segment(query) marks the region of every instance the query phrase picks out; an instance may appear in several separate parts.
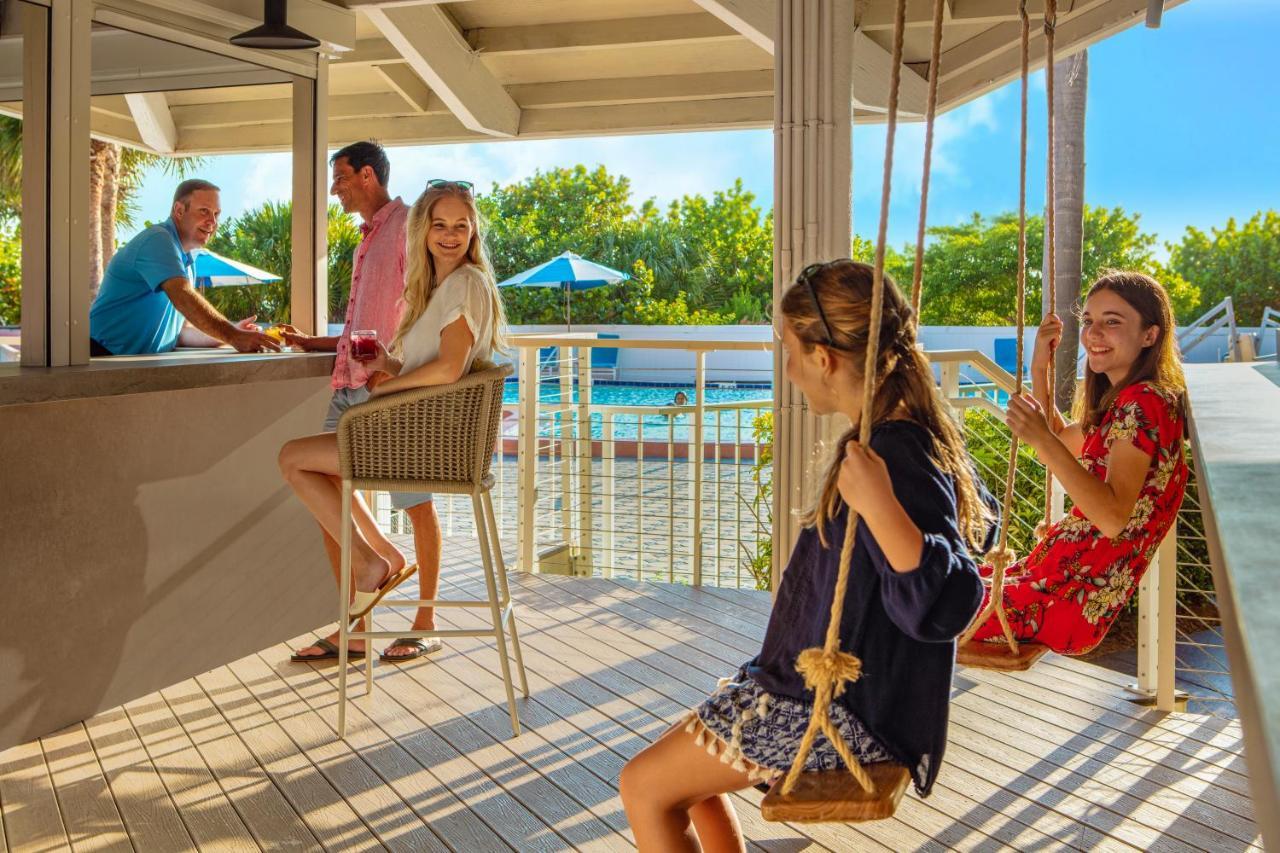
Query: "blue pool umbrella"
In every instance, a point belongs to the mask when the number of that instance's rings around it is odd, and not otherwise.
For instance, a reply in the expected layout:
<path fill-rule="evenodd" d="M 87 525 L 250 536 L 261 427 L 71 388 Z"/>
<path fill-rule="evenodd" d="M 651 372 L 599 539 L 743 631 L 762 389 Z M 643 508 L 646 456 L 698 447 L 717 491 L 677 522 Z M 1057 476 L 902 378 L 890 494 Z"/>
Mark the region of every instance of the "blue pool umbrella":
<path fill-rule="evenodd" d="M 628 274 L 585 259 L 575 253 L 567 251 L 549 261 L 520 273 L 500 283 L 498 287 L 560 287 L 565 293 L 566 326 L 571 328 L 570 292 L 580 290 L 587 290 L 631 279 Z"/>
<path fill-rule="evenodd" d="M 203 249 L 195 256 L 194 263 L 197 288 L 246 285 L 280 281 L 282 277 L 276 274 L 259 269 L 245 263 L 225 257 Z"/>

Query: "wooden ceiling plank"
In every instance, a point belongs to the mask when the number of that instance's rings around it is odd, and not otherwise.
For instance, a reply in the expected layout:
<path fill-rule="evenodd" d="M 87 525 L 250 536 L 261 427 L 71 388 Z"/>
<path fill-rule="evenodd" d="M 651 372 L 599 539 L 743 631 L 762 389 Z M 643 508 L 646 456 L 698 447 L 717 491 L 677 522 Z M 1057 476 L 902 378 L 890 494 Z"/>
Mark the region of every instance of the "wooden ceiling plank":
<path fill-rule="evenodd" d="M 520 108 L 470 47 L 444 11 L 435 6 L 404 7 L 368 9 L 364 12 L 413 70 L 449 107 L 463 125 L 478 132 L 493 136 L 515 136 L 520 128 Z"/>
<path fill-rule="evenodd" d="M 425 113 L 430 109 L 432 100 L 430 89 L 409 65 L 402 63 L 389 63 L 374 66 L 396 93 L 400 95 L 415 112 Z"/>
<path fill-rule="evenodd" d="M 148 92 L 144 93 L 128 93 L 124 95 L 139 135 L 145 144 L 155 152 L 168 155 L 174 153 L 178 147 L 178 133 L 165 96 L 163 92 Z"/>

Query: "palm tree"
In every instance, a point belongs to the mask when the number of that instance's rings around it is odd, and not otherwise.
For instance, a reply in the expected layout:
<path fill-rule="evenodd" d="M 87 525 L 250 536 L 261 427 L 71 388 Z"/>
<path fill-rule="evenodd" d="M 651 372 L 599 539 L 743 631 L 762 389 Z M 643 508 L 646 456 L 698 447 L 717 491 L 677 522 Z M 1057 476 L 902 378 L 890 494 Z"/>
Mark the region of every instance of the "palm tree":
<path fill-rule="evenodd" d="M 1055 64 L 1054 176 L 1055 252 L 1056 304 L 1050 305 L 1047 285 L 1044 290 L 1043 310 L 1056 312 L 1063 320 L 1063 338 L 1056 359 L 1056 404 L 1060 410 L 1069 410 L 1074 397 L 1079 339 L 1077 314 L 1082 290 L 1083 217 L 1085 170 L 1085 123 L 1088 75 L 1087 51 L 1082 51 Z M 1044 274 L 1047 283 L 1049 258 L 1045 251 Z"/>
<path fill-rule="evenodd" d="M 136 195 L 146 175 L 157 165 L 165 176 L 184 178 L 204 163 L 203 158 L 171 158 L 91 138 L 89 165 L 90 175 L 89 242 L 90 252 L 90 297 L 95 296 L 106 265 L 114 254 L 117 225 L 132 226 L 136 210 Z M 11 117 L 0 116 L 0 217 L 19 217 L 21 208 L 22 144 L 22 121 Z"/>

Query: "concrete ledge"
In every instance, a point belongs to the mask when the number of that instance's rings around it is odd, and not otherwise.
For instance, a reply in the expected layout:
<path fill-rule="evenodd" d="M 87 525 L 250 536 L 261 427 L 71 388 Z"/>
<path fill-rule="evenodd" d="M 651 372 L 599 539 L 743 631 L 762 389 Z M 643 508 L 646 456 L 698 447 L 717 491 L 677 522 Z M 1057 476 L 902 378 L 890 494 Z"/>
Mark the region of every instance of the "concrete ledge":
<path fill-rule="evenodd" d="M 11 363 L 0 365 L 0 406 L 26 404 L 228 385 L 321 377 L 331 375 L 334 359 L 333 353 L 241 354 L 228 349 L 191 349 L 169 354 L 145 356 L 126 356 L 95 359 L 88 365 L 47 368 L 22 367 Z"/>
<path fill-rule="evenodd" d="M 1268 848 L 1280 848 L 1280 813 L 1274 805 L 1280 801 L 1280 585 L 1277 581 L 1277 511 L 1280 501 L 1280 364 L 1241 363 L 1214 365 L 1186 365 L 1192 445 L 1219 609 L 1222 616 L 1233 687 L 1244 731 L 1245 755 L 1258 824 Z"/>

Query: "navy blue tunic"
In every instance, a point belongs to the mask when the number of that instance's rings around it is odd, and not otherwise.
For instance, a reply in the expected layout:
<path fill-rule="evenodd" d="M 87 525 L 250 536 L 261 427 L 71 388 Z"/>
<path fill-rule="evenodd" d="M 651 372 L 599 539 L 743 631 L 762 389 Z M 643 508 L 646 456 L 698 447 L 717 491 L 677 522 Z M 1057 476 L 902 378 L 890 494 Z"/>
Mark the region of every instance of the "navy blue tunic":
<path fill-rule="evenodd" d="M 981 605 L 984 587 L 959 528 L 953 479 L 938 468 L 930 455 L 934 443 L 928 431 L 913 422 L 891 420 L 874 428 L 870 446 L 885 460 L 897 500 L 923 534 L 923 549 L 917 569 L 902 574 L 894 571 L 865 524 L 859 524 L 840 630 L 841 648 L 862 660 L 862 676 L 838 699 L 912 775 L 918 793 L 926 797 L 936 777 L 945 747 L 956 638 L 967 627 Z M 800 651 L 823 645 L 849 510 L 843 507 L 827 524 L 828 548 L 822 548 L 815 528 L 802 531 L 783 576 L 760 654 L 747 665 L 748 673 L 768 692 L 813 702 L 794 666 Z M 995 501 L 979 486 L 983 500 L 994 509 Z M 995 529 L 994 523 L 987 535 L 989 548 Z"/>

